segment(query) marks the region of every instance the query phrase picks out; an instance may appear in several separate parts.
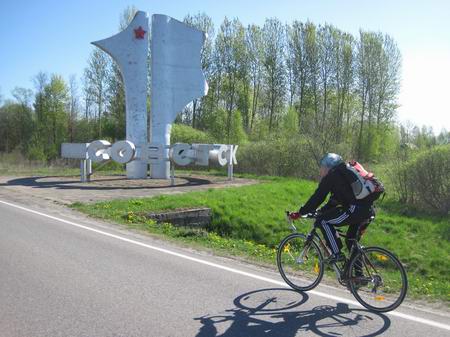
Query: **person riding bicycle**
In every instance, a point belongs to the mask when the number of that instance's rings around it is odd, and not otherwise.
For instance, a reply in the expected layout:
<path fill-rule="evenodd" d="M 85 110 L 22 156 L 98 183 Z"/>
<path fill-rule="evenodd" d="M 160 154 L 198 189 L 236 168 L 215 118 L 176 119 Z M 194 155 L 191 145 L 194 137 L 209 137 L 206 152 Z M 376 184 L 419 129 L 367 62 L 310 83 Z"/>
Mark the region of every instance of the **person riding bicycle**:
<path fill-rule="evenodd" d="M 329 200 L 318 212 L 316 217 L 315 226 L 320 228 L 332 253 L 328 262 L 342 261 L 346 257 L 341 253 L 342 243 L 335 227 L 349 225 L 347 232 L 346 245 L 350 252 L 352 242 L 348 239 L 354 239 L 358 234 L 359 226 L 374 215 L 373 200 L 369 198 L 357 200 L 352 190 L 351 184 L 355 178 L 348 170 L 345 163 L 340 155 L 333 153 L 327 153 L 320 161 L 320 173 L 321 180 L 316 190 L 303 207 L 296 213 L 291 213 L 291 218 L 295 219 L 303 215 L 315 212 L 318 207 L 325 201 L 327 195 L 331 193 Z"/>

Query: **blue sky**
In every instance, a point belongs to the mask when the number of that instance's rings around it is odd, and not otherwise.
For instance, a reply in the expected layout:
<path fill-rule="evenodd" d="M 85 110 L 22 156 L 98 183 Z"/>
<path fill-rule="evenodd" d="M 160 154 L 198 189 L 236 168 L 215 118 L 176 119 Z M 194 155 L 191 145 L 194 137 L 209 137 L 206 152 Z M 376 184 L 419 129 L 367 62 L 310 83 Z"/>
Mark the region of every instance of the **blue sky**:
<path fill-rule="evenodd" d="M 245 24 L 263 24 L 266 17 L 277 17 L 283 22 L 291 22 L 295 19 L 305 21 L 309 19 L 317 24 L 330 23 L 341 29 L 356 35 L 359 29 L 381 31 L 392 36 L 397 42 L 403 57 L 402 86 L 400 97 L 399 121 L 409 120 L 417 125 L 430 124 L 437 131 L 444 127 L 450 131 L 450 105 L 446 102 L 449 94 L 450 62 L 450 1 L 387 1 L 383 0 L 371 1 L 357 0 L 275 1 L 199 1 L 162 1 L 158 0 L 136 1 L 103 0 L 57 1 L 43 0 L 39 1 L 25 0 L 20 1 L 0 0 L 0 94 L 5 98 L 11 97 L 10 92 L 15 86 L 33 88 L 31 78 L 40 71 L 62 74 L 67 80 L 71 74 L 81 77 L 92 47 L 89 42 L 110 36 L 117 33 L 120 13 L 128 6 L 132 5 L 151 14 L 159 13 L 168 15 L 181 20 L 188 13 L 204 12 L 212 17 L 217 28 L 225 16 L 238 18 Z"/>

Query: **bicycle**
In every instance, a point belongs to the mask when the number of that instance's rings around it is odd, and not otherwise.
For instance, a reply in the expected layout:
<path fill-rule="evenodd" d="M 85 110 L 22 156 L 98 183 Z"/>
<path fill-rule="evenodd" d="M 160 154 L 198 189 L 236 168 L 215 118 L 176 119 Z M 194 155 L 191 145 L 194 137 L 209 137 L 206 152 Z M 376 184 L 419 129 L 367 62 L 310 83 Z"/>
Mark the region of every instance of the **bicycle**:
<path fill-rule="evenodd" d="M 288 222 L 293 233 L 285 237 L 281 242 L 277 250 L 277 265 L 280 273 L 285 282 L 293 289 L 299 291 L 307 291 L 316 287 L 323 278 L 325 265 L 330 265 L 335 272 L 338 282 L 349 289 L 358 302 L 366 308 L 378 312 L 385 312 L 393 310 L 401 304 L 406 296 L 408 285 L 406 272 L 402 264 L 396 256 L 386 249 L 379 247 L 363 247 L 359 241 L 369 223 L 375 220 L 373 216 L 359 226 L 358 233 L 355 239 L 350 239 L 337 228 L 339 235 L 353 242 L 349 254 L 350 258 L 346 257 L 344 261 L 330 261 L 331 252 L 317 232 L 317 227 L 313 226 L 312 230 L 306 235 L 298 232 L 290 216 L 290 212 L 286 212 Z M 317 214 L 308 214 L 301 217 L 305 219 L 315 219 Z"/>

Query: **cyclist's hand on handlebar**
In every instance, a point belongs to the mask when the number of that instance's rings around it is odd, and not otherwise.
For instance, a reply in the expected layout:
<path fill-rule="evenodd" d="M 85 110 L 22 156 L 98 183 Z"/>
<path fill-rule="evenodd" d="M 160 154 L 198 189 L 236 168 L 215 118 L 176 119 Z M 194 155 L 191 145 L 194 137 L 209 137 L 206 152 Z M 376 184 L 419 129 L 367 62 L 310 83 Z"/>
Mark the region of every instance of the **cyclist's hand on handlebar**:
<path fill-rule="evenodd" d="M 292 212 L 286 211 L 287 218 L 291 220 L 296 220 L 301 218 L 308 219 L 312 219 L 316 218 L 317 213 L 316 212 L 304 214 L 302 214 L 299 212 Z"/>
<path fill-rule="evenodd" d="M 300 218 L 301 216 L 302 215 L 298 212 L 291 212 L 290 214 L 289 212 L 289 217 L 291 220 L 295 220 Z"/>

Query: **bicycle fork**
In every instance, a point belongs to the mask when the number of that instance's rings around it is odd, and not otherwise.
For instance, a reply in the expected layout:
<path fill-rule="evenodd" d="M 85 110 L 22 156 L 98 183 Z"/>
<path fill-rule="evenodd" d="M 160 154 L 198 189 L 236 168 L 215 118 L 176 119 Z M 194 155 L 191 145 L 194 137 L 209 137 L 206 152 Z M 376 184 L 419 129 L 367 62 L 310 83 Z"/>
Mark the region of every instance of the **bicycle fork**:
<path fill-rule="evenodd" d="M 300 254 L 296 260 L 296 263 L 301 264 L 303 264 L 306 258 L 307 261 L 308 257 L 307 255 L 310 245 L 305 245 L 305 246 Z"/>

